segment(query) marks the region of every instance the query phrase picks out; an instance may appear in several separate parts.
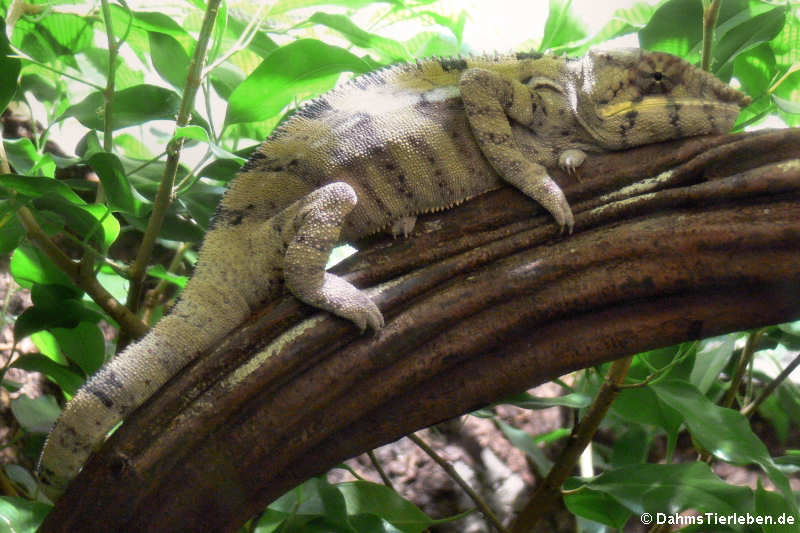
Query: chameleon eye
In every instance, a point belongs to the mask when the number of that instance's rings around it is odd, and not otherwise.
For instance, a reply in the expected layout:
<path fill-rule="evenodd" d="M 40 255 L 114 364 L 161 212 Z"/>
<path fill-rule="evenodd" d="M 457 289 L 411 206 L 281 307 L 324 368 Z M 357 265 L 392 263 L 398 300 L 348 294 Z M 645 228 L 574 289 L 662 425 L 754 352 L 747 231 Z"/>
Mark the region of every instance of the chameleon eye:
<path fill-rule="evenodd" d="M 657 71 L 653 73 L 653 79 L 657 81 L 661 81 L 663 77 L 663 76 L 662 72 L 658 71 Z"/>

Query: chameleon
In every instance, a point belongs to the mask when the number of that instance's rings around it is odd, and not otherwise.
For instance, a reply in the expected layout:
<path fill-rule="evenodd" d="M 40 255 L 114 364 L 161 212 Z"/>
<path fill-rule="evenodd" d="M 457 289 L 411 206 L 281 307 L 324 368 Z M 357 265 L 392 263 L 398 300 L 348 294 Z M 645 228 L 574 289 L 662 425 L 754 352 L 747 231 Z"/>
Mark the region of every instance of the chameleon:
<path fill-rule="evenodd" d="M 360 331 L 382 329 L 385 317 L 372 300 L 352 284 L 324 270 L 333 246 L 385 230 L 409 235 L 419 214 L 446 209 L 505 184 L 513 185 L 549 212 L 562 232 L 573 231 L 574 218 L 564 194 L 546 170 L 559 166 L 572 174 L 582 165 L 587 155 L 696 135 L 727 133 L 749 98 L 711 75 L 670 54 L 632 49 L 612 51 L 593 51 L 580 58 L 528 53 L 428 59 L 395 65 L 356 77 L 299 107 L 253 152 L 224 195 L 203 242 L 194 272 L 175 306 L 146 335 L 100 369 L 69 401 L 46 440 L 37 469 L 43 491 L 56 499 L 112 429 L 189 362 L 246 319 L 254 309 L 288 291 L 303 302 L 352 322 Z"/>

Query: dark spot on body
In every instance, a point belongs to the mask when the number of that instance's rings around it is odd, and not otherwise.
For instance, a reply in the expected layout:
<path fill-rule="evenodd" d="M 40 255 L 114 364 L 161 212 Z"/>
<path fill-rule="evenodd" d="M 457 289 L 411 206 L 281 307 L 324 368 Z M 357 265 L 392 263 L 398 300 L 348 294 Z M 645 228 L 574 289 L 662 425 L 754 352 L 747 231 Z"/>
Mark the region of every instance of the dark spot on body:
<path fill-rule="evenodd" d="M 519 52 L 515 54 L 516 59 L 521 60 L 526 60 L 530 59 L 537 60 L 543 58 L 544 54 L 539 52 L 533 51 L 527 52 Z"/>
<path fill-rule="evenodd" d="M 120 381 L 115 372 L 109 369 L 105 374 L 106 383 L 118 389 L 122 389 L 126 386 Z"/>
<path fill-rule="evenodd" d="M 670 117 L 670 123 L 675 129 L 679 137 L 682 136 L 682 129 L 680 123 L 680 113 L 681 105 L 674 102 L 671 102 L 668 106 Z"/>
<path fill-rule="evenodd" d="M 96 385 L 92 383 L 88 383 L 85 388 L 88 392 L 98 398 L 101 402 L 106 408 L 111 409 L 114 405 L 113 401 L 103 390 L 99 389 Z"/>
<path fill-rule="evenodd" d="M 443 70 L 448 72 L 453 70 L 462 71 L 468 68 L 467 62 L 462 58 L 455 57 L 457 58 L 445 58 L 438 60 Z"/>
<path fill-rule="evenodd" d="M 257 167 L 260 167 L 259 163 L 263 161 L 267 156 L 258 150 L 253 152 L 250 157 L 240 169 L 241 172 L 246 172 L 252 170 Z"/>

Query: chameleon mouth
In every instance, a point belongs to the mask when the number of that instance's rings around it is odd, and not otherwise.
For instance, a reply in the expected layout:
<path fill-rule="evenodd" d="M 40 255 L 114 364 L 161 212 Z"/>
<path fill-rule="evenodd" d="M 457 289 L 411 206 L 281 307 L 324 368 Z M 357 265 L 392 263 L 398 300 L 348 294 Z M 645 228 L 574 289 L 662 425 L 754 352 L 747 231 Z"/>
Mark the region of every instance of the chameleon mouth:
<path fill-rule="evenodd" d="M 619 118 L 632 112 L 637 113 L 659 112 L 665 110 L 684 110 L 688 108 L 713 112 L 720 111 L 726 114 L 730 113 L 739 114 L 740 108 L 749 104 L 750 100 L 749 96 L 741 95 L 738 101 L 724 102 L 717 100 L 689 97 L 647 97 L 637 102 L 627 101 L 602 106 L 598 108 L 598 115 L 603 119 Z"/>

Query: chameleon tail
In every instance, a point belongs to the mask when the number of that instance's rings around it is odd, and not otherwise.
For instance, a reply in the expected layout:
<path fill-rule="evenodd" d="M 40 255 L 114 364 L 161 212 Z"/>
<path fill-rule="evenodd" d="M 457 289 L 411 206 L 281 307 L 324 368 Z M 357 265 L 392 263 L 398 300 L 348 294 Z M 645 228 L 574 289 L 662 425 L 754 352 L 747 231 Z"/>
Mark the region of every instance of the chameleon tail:
<path fill-rule="evenodd" d="M 89 456 L 103 441 L 109 432 L 198 354 L 220 339 L 247 315 L 247 303 L 220 289 L 218 285 L 204 281 L 207 276 L 196 275 L 189 283 L 181 299 L 169 315 L 165 317 L 140 341 L 130 346 L 89 379 L 66 406 L 46 440 L 37 468 L 44 492 L 51 498 L 57 498 L 79 471 Z"/>

